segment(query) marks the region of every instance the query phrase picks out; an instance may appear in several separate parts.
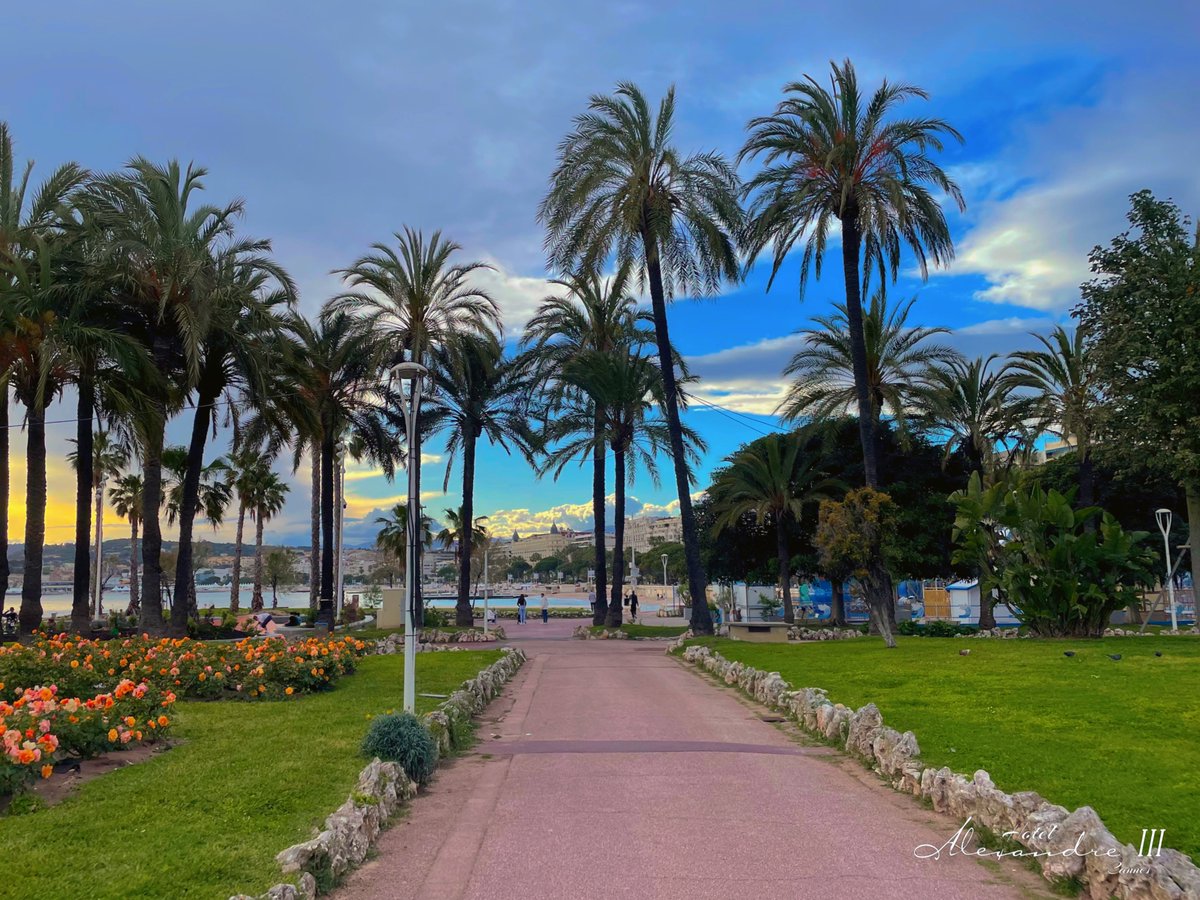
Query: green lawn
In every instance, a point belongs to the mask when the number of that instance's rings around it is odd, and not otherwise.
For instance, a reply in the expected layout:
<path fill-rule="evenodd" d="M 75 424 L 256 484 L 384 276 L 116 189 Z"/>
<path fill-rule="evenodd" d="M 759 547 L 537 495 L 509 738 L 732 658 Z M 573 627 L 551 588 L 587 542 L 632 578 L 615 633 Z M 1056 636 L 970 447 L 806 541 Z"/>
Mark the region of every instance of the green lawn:
<path fill-rule="evenodd" d="M 873 700 L 890 726 L 916 733 L 924 762 L 968 774 L 985 768 L 1001 790 L 1034 790 L 1069 809 L 1090 804 L 1119 839 L 1137 845 L 1143 828 L 1166 828 L 1166 845 L 1198 857 L 1200 850 L 1200 639 L 1162 636 L 1089 641 L 994 640 L 898 638 L 899 649 L 888 651 L 875 639 L 781 645 L 754 644 L 720 639 L 699 640 L 730 659 L 780 674 L 795 687 L 824 687 L 831 700 L 856 708 Z M 1107 654 L 1122 654 L 1121 661 L 1111 661 Z"/>
<path fill-rule="evenodd" d="M 0 879 L 1 897 L 161 898 L 170 897 L 224 898 L 239 892 L 258 894 L 279 880 L 274 854 L 312 835 L 310 830 L 345 800 L 365 762 L 358 750 L 370 716 L 401 707 L 403 656 L 391 655 L 363 658 L 356 673 L 341 680 L 332 691 L 289 702 L 186 702 L 176 712 L 180 745 L 146 762 L 110 773 L 86 784 L 61 804 L 28 815 L 0 818 L 0 842 L 10 860 L 25 860 Z M 417 658 L 417 691 L 446 694 L 500 656 L 498 651 L 420 654 Z M 431 710 L 440 700 L 417 697 L 418 711 Z"/>

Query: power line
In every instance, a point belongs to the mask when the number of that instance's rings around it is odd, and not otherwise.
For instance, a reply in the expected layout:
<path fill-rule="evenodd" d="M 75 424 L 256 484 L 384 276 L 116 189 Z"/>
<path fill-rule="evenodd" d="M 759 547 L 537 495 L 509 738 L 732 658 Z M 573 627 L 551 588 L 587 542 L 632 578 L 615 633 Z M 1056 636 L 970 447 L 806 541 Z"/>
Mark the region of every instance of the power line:
<path fill-rule="evenodd" d="M 785 434 L 789 432 L 774 428 L 764 431 L 759 422 L 735 411 L 728 409 L 689 392 L 685 392 L 685 396 L 706 405 L 737 424 L 755 431 L 762 436 L 769 436 L 773 434 Z"/>

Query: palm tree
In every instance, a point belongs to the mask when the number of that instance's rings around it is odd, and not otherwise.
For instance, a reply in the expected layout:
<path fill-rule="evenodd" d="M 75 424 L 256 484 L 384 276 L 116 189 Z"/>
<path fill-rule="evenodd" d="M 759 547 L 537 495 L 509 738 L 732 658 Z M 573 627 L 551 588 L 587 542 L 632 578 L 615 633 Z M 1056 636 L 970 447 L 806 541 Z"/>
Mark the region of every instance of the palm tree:
<path fill-rule="evenodd" d="M 547 296 L 524 330 L 523 345 L 540 382 L 552 388 L 544 394 L 548 417 L 564 402 L 562 374 L 565 368 L 581 356 L 591 352 L 608 353 L 632 342 L 647 343 L 653 340 L 653 332 L 637 327 L 645 315 L 639 312 L 636 300 L 629 292 L 630 265 L 622 265 L 611 279 L 604 279 L 594 271 L 579 272 L 551 282 L 566 290 L 567 294 Z M 590 451 L 593 468 L 593 519 L 595 590 L 594 625 L 603 625 L 607 617 L 606 507 L 604 417 L 602 408 L 594 407 L 592 422 L 593 445 Z M 561 472 L 561 466 L 555 470 L 555 479 Z"/>
<path fill-rule="evenodd" d="M 1091 454 L 1100 399 L 1088 353 L 1086 328 L 1078 327 L 1071 335 L 1061 326 L 1055 326 L 1049 337 L 1033 334 L 1045 349 L 1015 352 L 1009 356 L 1008 370 L 1012 387 L 1019 389 L 1027 389 L 1033 392 L 1033 409 L 1041 422 L 1041 427 L 1074 444 L 1079 464 L 1079 500 L 1082 506 L 1091 506 L 1094 501 L 1094 477 Z"/>
<path fill-rule="evenodd" d="M 330 311 L 346 311 L 358 318 L 359 327 L 384 345 L 386 356 L 380 361 L 387 367 L 407 359 L 430 367 L 434 350 L 451 342 L 457 335 L 480 335 L 501 328 L 499 310 L 492 298 L 474 282 L 479 274 L 492 268 L 483 262 L 451 263 L 451 259 L 462 247 L 436 231 L 427 240 L 421 231 L 407 227 L 394 234 L 396 248 L 383 243 L 372 244 L 372 252 L 359 258 L 349 268 L 339 271 L 351 290 L 330 301 Z M 411 460 L 420 461 L 422 439 L 421 435 L 409 451 Z M 419 600 L 421 580 L 417 579 L 418 611 L 424 607 Z M 418 466 L 416 489 L 420 496 L 420 471 Z"/>
<path fill-rule="evenodd" d="M 199 379 L 203 344 L 218 274 L 217 256 L 233 242 L 233 221 L 244 209 L 240 200 L 221 207 L 192 203 L 196 193 L 203 189 L 204 169 L 190 165 L 184 172 L 176 160 L 160 166 L 139 156 L 124 171 L 94 181 L 80 201 L 85 217 L 106 236 L 97 262 L 120 299 L 140 316 L 139 333 L 158 376 L 144 384 L 145 398 L 135 424 L 144 469 L 141 628 L 157 633 L 165 629 L 162 611 L 162 537 L 158 514 L 163 495 L 162 464 L 165 430 L 171 407 L 191 391 Z"/>
<path fill-rule="evenodd" d="M 746 514 L 753 513 L 760 527 L 770 518 L 775 530 L 778 567 L 785 622 L 791 623 L 795 621 L 790 589 L 791 575 L 791 554 L 788 542 L 788 526 L 800 523 L 805 506 L 824 498 L 830 498 L 844 484 L 821 471 L 822 459 L 806 449 L 799 433 L 768 435 L 753 442 L 727 458 L 728 466 L 715 475 L 710 494 L 716 518 L 715 527 L 718 532 L 735 526 Z"/>
<path fill-rule="evenodd" d="M 968 472 L 979 472 L 982 477 L 990 476 L 999 469 L 1011 467 L 1029 445 L 1030 431 L 1025 424 L 1028 412 L 1027 404 L 1013 397 L 1013 381 L 1003 369 L 994 371 L 991 366 L 1000 358 L 996 353 L 988 356 L 954 362 L 936 373 L 933 388 L 926 398 L 925 413 L 928 427 L 945 435 L 945 460 L 958 450 L 965 454 Z"/>
<path fill-rule="evenodd" d="M 72 630 L 82 635 L 90 629 L 90 619 L 104 614 L 99 590 L 95 591 L 89 602 L 88 579 L 89 566 L 87 547 L 91 524 L 90 513 L 81 515 L 77 496 L 75 569 L 72 611 Z M 103 488 L 105 479 L 119 475 L 128 462 L 128 448 L 109 431 L 91 432 L 91 418 L 86 423 L 87 434 L 92 437 L 92 466 L 86 484 L 94 485 L 95 527 L 100 531 L 103 515 Z M 102 552 L 102 545 L 91 568 L 92 576 L 98 581 L 102 578 L 100 567 Z M 66 456 L 78 473 L 79 453 L 73 451 Z M 76 441 L 77 446 L 81 445 L 80 434 Z M 85 549 L 80 553 L 80 541 Z M 81 482 L 77 487 L 82 488 L 85 483 Z"/>
<path fill-rule="evenodd" d="M 138 534 L 143 508 L 143 482 L 141 476 L 135 473 L 128 473 L 119 477 L 109 491 L 109 500 L 117 514 L 129 521 L 131 528 L 130 557 L 130 599 L 126 615 L 135 615 L 139 609 L 138 554 Z"/>
<path fill-rule="evenodd" d="M 235 535 L 235 546 L 232 565 L 229 608 L 232 614 L 236 616 L 240 608 L 240 589 L 242 549 L 244 545 L 244 525 L 247 512 L 252 510 L 256 490 L 263 477 L 264 464 L 256 446 L 244 446 L 235 449 L 230 458 L 230 483 L 238 502 L 238 511 Z"/>
<path fill-rule="evenodd" d="M 400 502 L 394 506 L 389 516 L 377 517 L 374 522 L 381 527 L 376 536 L 376 547 L 395 559 L 402 578 L 405 571 L 406 560 L 408 519 L 407 504 Z M 422 515 L 420 542 L 423 547 L 428 548 L 432 546 L 433 538 L 431 527 L 431 521 L 428 516 Z"/>
<path fill-rule="evenodd" d="M 264 461 L 258 472 L 259 476 L 251 488 L 250 508 L 256 524 L 254 582 L 251 609 L 259 612 L 264 606 L 262 591 L 264 571 L 263 566 L 263 537 L 265 521 L 278 514 L 282 509 L 290 486 L 269 468 L 269 464 Z"/>
<path fill-rule="evenodd" d="M 536 383 L 527 368 L 519 362 L 505 360 L 498 335 L 488 334 L 483 336 L 463 335 L 438 350 L 434 356 L 434 400 L 425 416 L 430 430 L 446 430 L 446 473 L 442 491 L 447 489 L 455 458 L 462 454 L 462 504 L 460 514 L 463 521 L 474 521 L 474 494 L 477 441 L 482 438 L 510 453 L 513 445 L 527 460 L 532 458 L 532 432 L 527 423 L 529 402 Z M 456 608 L 456 625 L 469 627 L 474 619 L 471 601 L 471 566 L 474 544 L 469 542 L 459 548 L 460 568 Z"/>
<path fill-rule="evenodd" d="M 864 320 L 868 389 L 872 401 L 869 412 L 878 427 L 879 417 L 886 413 L 894 420 L 901 435 L 905 434 L 908 421 L 930 388 L 933 371 L 961 357 L 957 351 L 944 344 L 928 342 L 932 336 L 949 333 L 949 328 L 909 326 L 907 320 L 916 298 L 890 309 L 882 290 L 872 295 Z M 848 314 L 845 304 L 835 304 L 835 315 L 814 317 L 817 328 L 804 331 L 805 345 L 792 359 L 783 373 L 794 380 L 776 413 L 786 421 L 835 419 L 859 411 L 857 387 L 855 383 Z"/>
<path fill-rule="evenodd" d="M 739 272 L 733 239 L 743 227 L 736 171 L 717 153 L 698 153 L 684 158 L 672 144 L 675 92 L 669 88 L 655 116 L 638 86 L 621 82 L 613 96 L 593 95 L 588 112 L 574 118 L 574 128 L 560 144 L 557 164 L 537 216 L 547 228 L 546 244 L 552 264 L 560 271 L 597 270 L 614 254 L 619 265 L 637 265 L 641 283 L 648 282 L 665 400 L 665 412 L 675 473 L 690 590 L 693 598 L 692 629 L 698 633 L 712 633 L 712 623 L 705 601 L 706 580 L 701 563 L 675 369 L 676 359 L 669 336 L 666 303 L 677 294 L 713 294 L 724 280 L 737 280 Z"/>
<path fill-rule="evenodd" d="M 800 271 L 800 290 L 803 295 L 810 266 L 819 279 L 827 241 L 835 219 L 840 223 L 846 315 L 858 410 L 873 410 L 861 297 L 868 289 L 873 269 L 881 281 L 897 277 L 903 248 L 911 250 L 925 277 L 928 261 L 941 266 L 953 258 L 953 244 L 939 200 L 929 189 L 940 191 L 965 208 L 960 190 L 928 153 L 942 150 L 945 135 L 961 141 L 961 134 L 942 119 L 888 117 L 907 98 L 929 98 L 921 88 L 884 81 L 865 104 L 852 63 L 833 64 L 829 90 L 810 77 L 784 86 L 785 97 L 771 115 L 752 119 L 739 161 L 762 156 L 764 167 L 746 186 L 746 195 L 752 197 L 744 239 L 748 269 L 769 244 L 774 260 L 768 289 L 795 243 L 805 245 Z M 858 416 L 867 486 L 878 487 L 878 445 L 874 414 Z"/>

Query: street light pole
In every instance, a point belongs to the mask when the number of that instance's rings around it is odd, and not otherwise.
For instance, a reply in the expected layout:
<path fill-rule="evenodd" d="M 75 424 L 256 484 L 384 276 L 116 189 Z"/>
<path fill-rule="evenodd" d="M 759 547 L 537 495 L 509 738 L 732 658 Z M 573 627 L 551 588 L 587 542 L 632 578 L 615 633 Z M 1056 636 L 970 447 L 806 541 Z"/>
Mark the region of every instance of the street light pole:
<path fill-rule="evenodd" d="M 403 362 L 391 368 L 391 378 L 411 384 L 407 394 L 402 390 L 401 408 L 406 430 L 408 453 L 407 469 L 408 475 L 408 518 L 405 573 L 406 589 L 403 694 L 403 707 L 406 712 L 415 713 L 415 664 L 416 644 L 415 621 L 416 567 L 418 555 L 418 543 L 422 519 L 419 502 L 417 483 L 420 461 L 419 455 L 413 453 L 418 433 L 418 420 L 423 381 L 429 371 L 417 362 Z"/>
<path fill-rule="evenodd" d="M 489 589 L 489 549 L 485 546 L 484 553 L 484 569 L 483 574 L 484 582 L 483 586 L 484 596 L 484 617 L 483 628 L 485 639 L 488 635 Z"/>
<path fill-rule="evenodd" d="M 1167 589 L 1170 607 L 1172 632 L 1177 631 L 1177 616 L 1173 580 L 1173 567 L 1171 561 L 1171 554 L 1169 536 L 1173 518 L 1173 514 L 1170 509 L 1162 508 L 1155 511 L 1156 521 L 1164 539 L 1164 557 L 1166 569 L 1165 585 Z"/>
<path fill-rule="evenodd" d="M 344 588 L 343 584 L 344 572 L 344 552 L 343 548 L 344 514 L 346 503 L 344 495 L 345 483 L 345 464 L 346 444 L 344 440 L 338 443 L 337 447 L 339 463 L 338 476 L 338 514 L 335 582 L 335 591 L 333 615 L 335 623 L 338 615 L 344 608 Z"/>
<path fill-rule="evenodd" d="M 96 527 L 95 556 L 96 560 L 94 592 L 94 602 L 93 602 L 96 617 L 103 616 L 102 599 L 102 555 L 103 533 L 103 492 L 106 482 L 106 477 L 102 475 L 99 484 L 99 500 Z"/>

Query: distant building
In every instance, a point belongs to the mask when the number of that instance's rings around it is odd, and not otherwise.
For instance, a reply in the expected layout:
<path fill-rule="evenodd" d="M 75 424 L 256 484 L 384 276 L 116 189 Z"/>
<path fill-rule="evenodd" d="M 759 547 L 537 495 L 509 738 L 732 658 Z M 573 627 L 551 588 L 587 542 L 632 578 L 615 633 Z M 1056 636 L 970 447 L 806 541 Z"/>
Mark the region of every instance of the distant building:
<path fill-rule="evenodd" d="M 626 518 L 624 538 L 625 545 L 640 553 L 647 552 L 655 545 L 661 543 L 680 543 L 682 539 L 681 517 L 665 517 L 649 518 Z"/>

